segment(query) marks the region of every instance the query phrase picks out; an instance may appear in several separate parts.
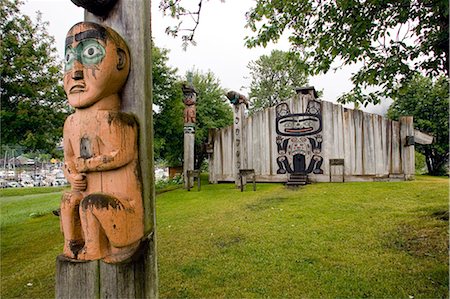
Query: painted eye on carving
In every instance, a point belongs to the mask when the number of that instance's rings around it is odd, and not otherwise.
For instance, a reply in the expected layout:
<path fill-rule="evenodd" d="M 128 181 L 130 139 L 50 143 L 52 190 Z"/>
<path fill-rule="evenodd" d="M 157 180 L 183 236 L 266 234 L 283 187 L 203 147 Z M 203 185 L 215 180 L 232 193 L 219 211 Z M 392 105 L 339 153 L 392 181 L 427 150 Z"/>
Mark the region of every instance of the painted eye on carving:
<path fill-rule="evenodd" d="M 75 60 L 76 56 L 74 50 L 71 48 L 67 48 L 65 52 L 65 70 L 67 70 L 71 69 Z"/>
<path fill-rule="evenodd" d="M 82 46 L 79 53 L 80 53 L 81 58 L 82 62 L 84 65 L 88 65 L 97 64 L 101 62 L 104 57 L 106 52 L 105 49 L 98 41 L 94 40 L 90 40 L 83 42 Z"/>
<path fill-rule="evenodd" d="M 295 122 L 296 122 L 296 120 L 292 118 L 288 118 L 290 119 L 285 119 L 280 121 L 280 124 L 284 124 L 284 127 L 293 127 Z"/>

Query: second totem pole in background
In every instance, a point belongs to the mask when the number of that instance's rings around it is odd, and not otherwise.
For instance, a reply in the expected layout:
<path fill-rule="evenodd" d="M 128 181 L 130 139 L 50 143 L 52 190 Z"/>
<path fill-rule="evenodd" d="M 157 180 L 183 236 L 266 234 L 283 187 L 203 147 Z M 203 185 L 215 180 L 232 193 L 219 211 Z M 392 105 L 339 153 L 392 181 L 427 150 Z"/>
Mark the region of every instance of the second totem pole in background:
<path fill-rule="evenodd" d="M 245 108 L 248 108 L 248 102 L 247 98 L 243 95 L 237 92 L 233 91 L 229 91 L 226 95 L 230 102 L 234 107 L 233 111 L 234 117 L 233 125 L 234 135 L 234 146 L 233 148 L 235 157 L 235 179 L 236 187 L 240 187 L 241 185 L 239 174 L 239 170 L 247 168 L 247 161 L 246 157 L 243 153 L 247 151 L 245 139 L 245 130 L 244 126 L 245 112 Z M 245 186 L 245 177 L 243 182 Z"/>
<path fill-rule="evenodd" d="M 187 189 L 193 185 L 193 179 L 188 177 L 188 171 L 194 170 L 194 156 L 195 134 L 196 112 L 196 99 L 197 93 L 192 86 L 183 85 L 182 88 L 184 99 L 183 101 L 185 105 L 184 114 L 184 154 L 183 167 L 184 187 Z"/>

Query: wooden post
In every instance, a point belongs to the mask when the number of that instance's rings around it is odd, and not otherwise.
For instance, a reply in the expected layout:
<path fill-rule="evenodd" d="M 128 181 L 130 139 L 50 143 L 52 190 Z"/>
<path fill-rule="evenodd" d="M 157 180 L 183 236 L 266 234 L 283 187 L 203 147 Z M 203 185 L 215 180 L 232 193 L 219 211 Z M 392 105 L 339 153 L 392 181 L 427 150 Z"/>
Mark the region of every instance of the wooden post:
<path fill-rule="evenodd" d="M 245 121 L 245 103 L 240 103 L 235 105 L 234 106 L 234 126 L 233 124 L 234 147 L 233 151 L 235 156 L 235 181 L 236 187 L 240 187 L 241 185 L 246 183 L 246 177 L 239 177 L 239 170 L 242 169 L 247 168 L 247 164 L 246 153 L 247 152 L 246 145 L 247 140 L 246 140 L 244 123 Z"/>
<path fill-rule="evenodd" d="M 194 170 L 195 148 L 195 134 L 196 112 L 196 97 L 197 93 L 193 87 L 187 85 L 183 85 L 182 88 L 184 99 L 183 101 L 185 105 L 184 114 L 184 148 L 183 165 L 183 169 L 184 187 L 189 190 L 193 184 L 193 179 L 187 173 Z"/>
<path fill-rule="evenodd" d="M 407 141 L 408 137 L 414 137 L 413 116 L 406 116 L 404 117 L 400 117 L 400 126 L 401 150 L 402 168 L 405 176 L 405 180 L 413 180 L 415 172 L 415 148 L 414 143 L 408 143 Z"/>
<path fill-rule="evenodd" d="M 233 91 L 229 91 L 226 95 L 230 102 L 233 106 L 233 114 L 234 118 L 233 125 L 233 145 L 234 165 L 233 172 L 235 184 L 237 188 L 246 183 L 246 179 L 240 177 L 239 169 L 243 169 L 247 168 L 247 143 L 246 128 L 245 124 L 246 120 L 245 113 L 245 108 L 248 107 L 248 99 L 243 95 L 237 92 Z"/>
<path fill-rule="evenodd" d="M 184 187 L 187 189 L 191 188 L 193 184 L 193 179 L 188 176 L 188 172 L 194 170 L 194 156 L 195 134 L 195 126 L 193 125 L 185 124 L 184 129 L 184 140 L 183 167 Z"/>
<path fill-rule="evenodd" d="M 156 250 L 155 227 L 155 203 L 154 180 L 153 149 L 152 91 L 151 20 L 150 1 L 140 0 L 118 0 L 106 17 L 99 17 L 85 11 L 85 21 L 94 22 L 111 27 L 121 35 L 129 47 L 131 58 L 131 69 L 128 79 L 121 96 L 122 100 L 121 111 L 134 114 L 139 124 L 139 154 L 144 210 L 144 228 L 146 238 L 141 241 L 140 247 L 131 260 L 116 264 L 107 264 L 101 261 L 77 262 L 58 257 L 57 262 L 55 298 L 158 298 Z"/>
<path fill-rule="evenodd" d="M 215 177 L 216 176 L 215 165 L 214 160 L 215 162 L 215 156 L 213 155 L 217 154 L 214 152 L 215 142 L 216 132 L 217 134 L 218 129 L 209 129 L 208 134 L 208 138 L 207 149 L 206 149 L 208 156 L 208 163 L 209 167 L 208 171 L 209 173 L 208 175 L 209 183 L 214 183 L 216 182 Z"/>

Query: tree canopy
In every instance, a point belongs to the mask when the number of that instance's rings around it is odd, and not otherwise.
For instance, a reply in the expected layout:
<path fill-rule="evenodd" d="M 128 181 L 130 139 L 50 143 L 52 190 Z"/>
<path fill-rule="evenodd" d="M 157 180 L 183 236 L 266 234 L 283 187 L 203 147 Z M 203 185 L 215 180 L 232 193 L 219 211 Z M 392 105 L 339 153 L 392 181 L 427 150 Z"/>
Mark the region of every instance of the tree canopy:
<path fill-rule="evenodd" d="M 292 48 L 305 58 L 312 74 L 324 73 L 334 68 L 335 63 L 346 65 L 357 63 L 362 65 L 361 69 L 353 75 L 352 80 L 355 86 L 352 92 L 340 98 L 341 102 L 353 101 L 365 104 L 369 102 L 378 103 L 381 96 L 391 96 L 397 86 L 412 79 L 417 71 L 434 77 L 444 74 L 448 75 L 449 67 L 449 42 L 448 27 L 449 23 L 448 0 L 428 0 L 424 1 L 412 0 L 365 1 L 359 0 L 321 1 L 305 0 L 301 1 L 265 0 L 256 2 L 255 6 L 247 14 L 247 26 L 256 34 L 252 37 L 246 37 L 247 47 L 264 46 L 271 41 L 277 41 L 287 30 Z M 365 94 L 364 89 L 370 86 L 379 86 L 379 90 Z"/>
<path fill-rule="evenodd" d="M 422 76 L 415 76 L 411 81 L 396 89 L 395 93 L 394 102 L 390 107 L 388 111 L 388 117 L 396 120 L 401 116 L 413 116 L 415 128 L 432 135 L 436 138 L 432 145 L 417 145 L 416 149 L 425 155 L 429 174 L 445 174 L 445 163 L 448 162 L 449 152 L 449 82 L 447 78 L 443 76 L 434 81 L 429 78 Z"/>
<path fill-rule="evenodd" d="M 184 106 L 182 101 L 183 97 L 180 80 L 177 75 L 177 69 L 168 66 L 168 50 L 153 46 L 152 50 L 153 66 L 152 72 L 153 80 L 153 102 L 157 107 L 154 113 L 154 151 L 156 160 L 162 160 L 172 166 L 178 166 L 182 164 L 183 150 L 183 118 L 182 118 Z"/>
<path fill-rule="evenodd" d="M 250 113 L 269 107 L 273 106 L 292 97 L 295 93 L 295 88 L 305 86 L 308 82 L 306 71 L 306 66 L 297 53 L 291 53 L 278 50 L 274 50 L 268 55 L 262 55 L 256 61 L 252 61 L 247 65 L 250 71 L 251 79 L 249 98 L 250 102 Z"/>
<path fill-rule="evenodd" d="M 27 151 L 35 151 L 39 150 L 50 153 L 54 153 L 56 146 L 62 138 L 62 127 L 68 110 L 61 81 L 62 77 L 61 66 L 56 59 L 54 44 L 54 39 L 45 30 L 46 23 L 42 22 L 39 14 L 35 25 L 28 16 L 22 15 L 19 9 L 22 1 L 0 0 L 0 16 L 2 20 L 0 24 L 0 83 L 1 109 L 0 114 L 2 123 L 1 128 L 2 144 L 12 146 L 19 145 L 25 147 Z"/>

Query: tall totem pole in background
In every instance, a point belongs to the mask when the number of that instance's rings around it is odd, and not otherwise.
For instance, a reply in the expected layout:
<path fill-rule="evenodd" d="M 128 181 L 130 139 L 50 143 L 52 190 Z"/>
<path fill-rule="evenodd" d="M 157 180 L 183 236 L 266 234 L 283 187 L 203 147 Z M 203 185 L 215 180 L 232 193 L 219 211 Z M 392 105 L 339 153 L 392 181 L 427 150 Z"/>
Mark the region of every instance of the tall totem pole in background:
<path fill-rule="evenodd" d="M 233 122 L 234 138 L 234 148 L 233 146 L 235 165 L 234 164 L 235 181 L 236 187 L 240 187 L 239 169 L 247 169 L 247 162 L 246 155 L 244 154 L 247 150 L 245 137 L 245 129 L 244 125 L 245 115 L 245 109 L 248 108 L 248 99 L 243 95 L 237 92 L 233 91 L 229 91 L 226 95 L 230 102 L 234 107 L 233 112 L 234 118 Z"/>
<path fill-rule="evenodd" d="M 196 112 L 196 99 L 197 93 L 193 87 L 184 84 L 182 87 L 184 97 L 183 101 L 185 105 L 184 114 L 184 155 L 183 168 L 184 186 L 186 189 L 192 186 L 193 182 L 193 179 L 188 177 L 188 171 L 194 170 L 194 162 L 195 134 Z"/>
<path fill-rule="evenodd" d="M 71 190 L 64 193 L 61 202 L 61 226 L 64 236 L 63 254 L 57 258 L 55 298 L 154 298 L 158 297 L 156 260 L 153 152 L 151 77 L 151 49 L 150 2 L 143 0 L 126 1 L 104 0 L 72 0 L 75 4 L 85 8 L 85 21 L 74 25 L 69 31 L 66 38 L 64 85 L 69 104 L 75 108 L 75 112 L 67 118 L 64 127 L 65 174 L 71 185 Z"/>

